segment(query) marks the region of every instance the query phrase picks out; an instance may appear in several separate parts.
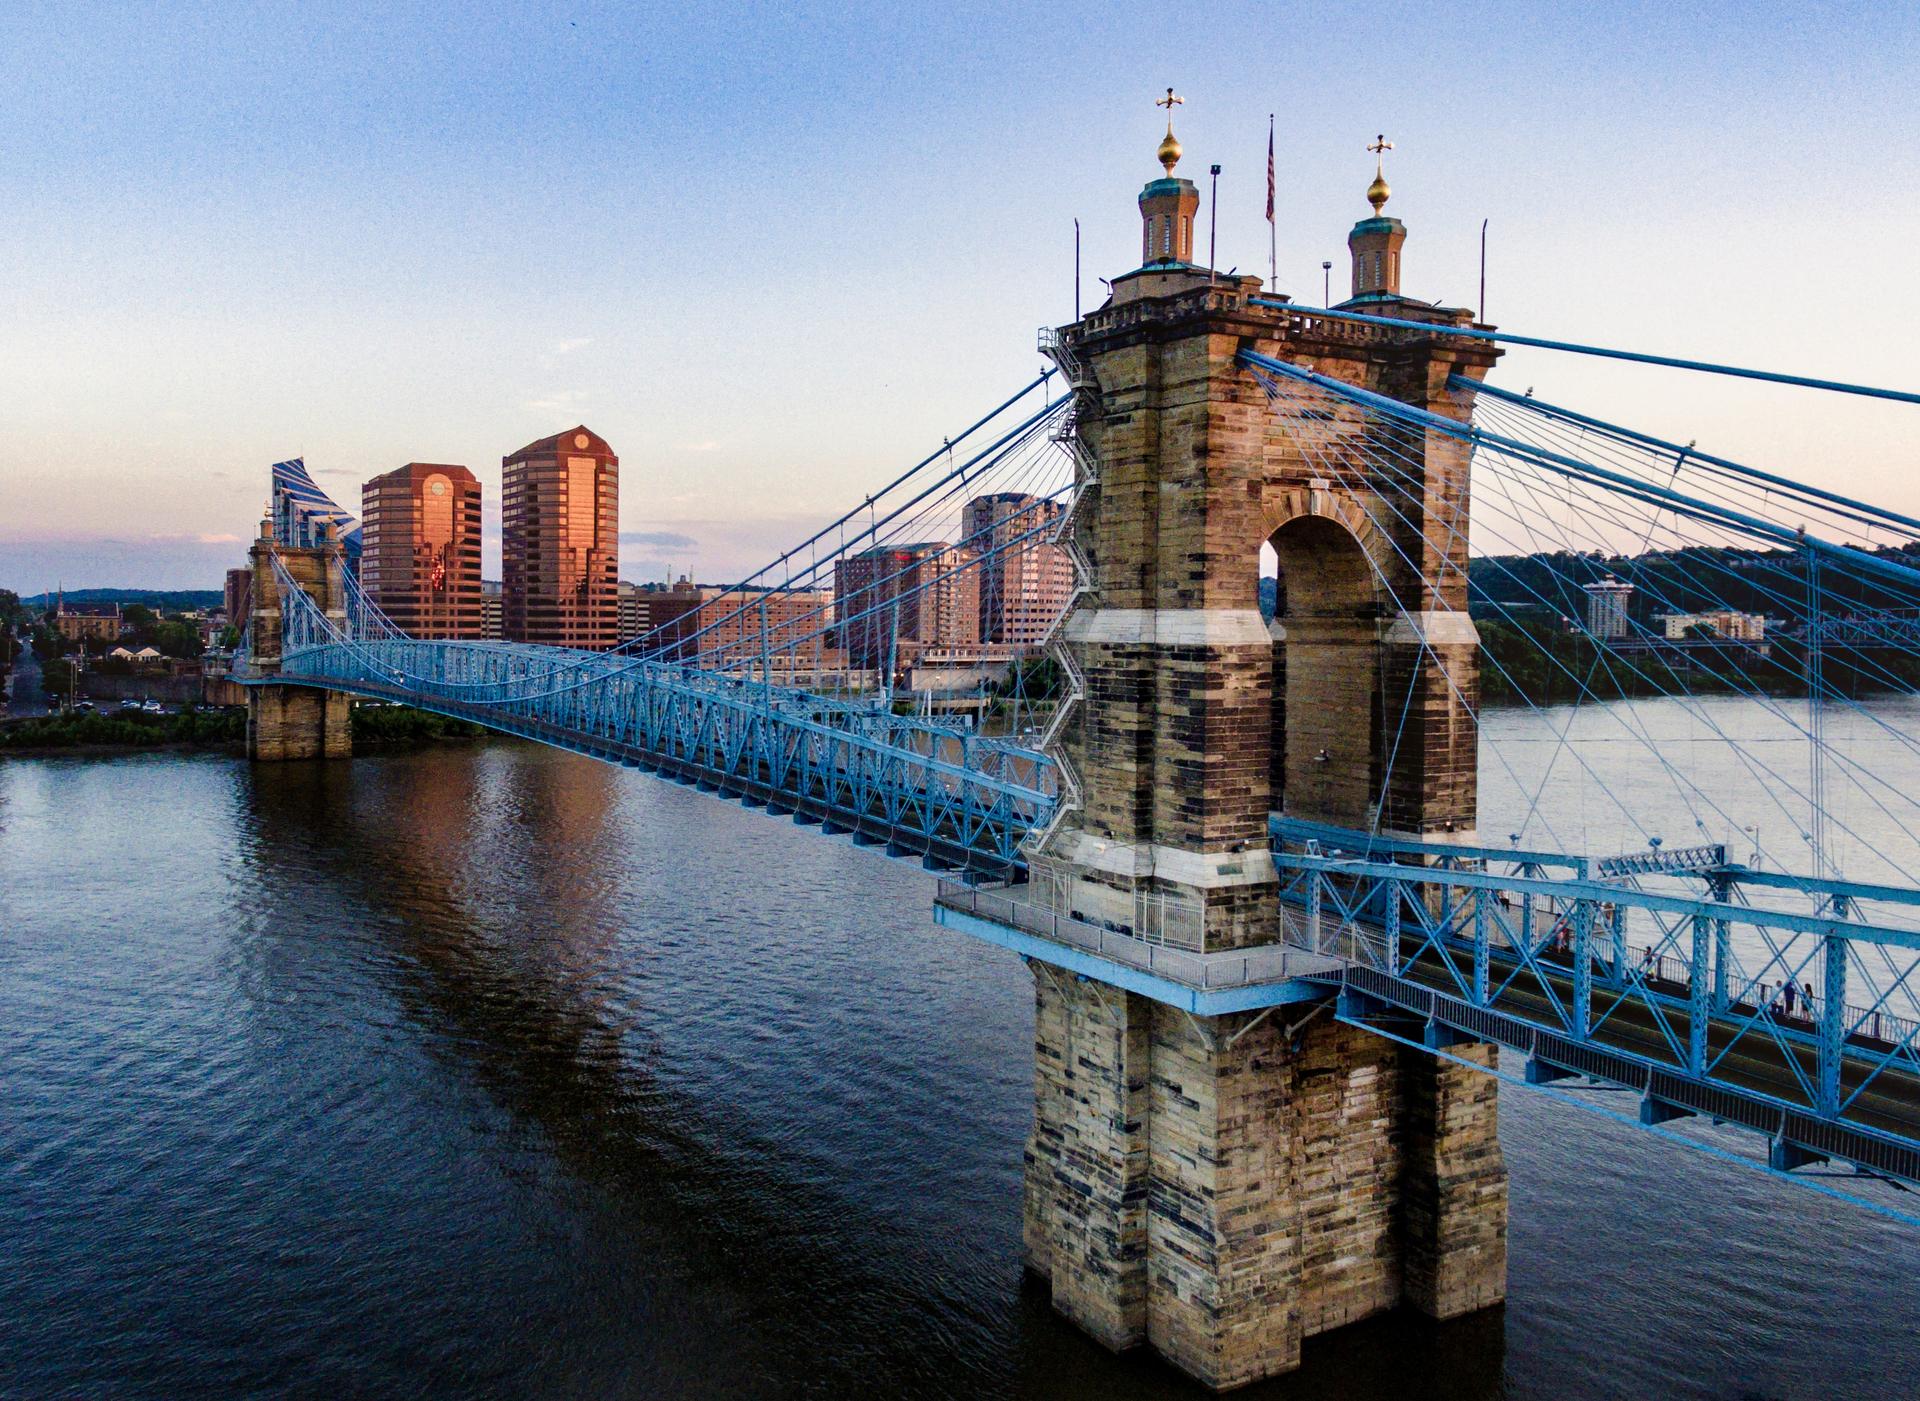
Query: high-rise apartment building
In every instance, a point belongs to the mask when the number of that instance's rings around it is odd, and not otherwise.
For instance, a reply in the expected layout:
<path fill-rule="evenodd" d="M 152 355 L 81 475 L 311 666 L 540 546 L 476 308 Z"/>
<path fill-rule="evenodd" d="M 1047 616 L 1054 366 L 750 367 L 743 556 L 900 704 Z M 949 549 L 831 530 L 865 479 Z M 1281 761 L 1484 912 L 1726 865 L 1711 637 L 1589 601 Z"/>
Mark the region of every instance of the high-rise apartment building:
<path fill-rule="evenodd" d="M 606 442 L 581 425 L 571 430 L 534 443 L 503 459 L 503 629 L 508 640 L 603 650 L 619 642 L 618 563 L 618 459 Z"/>
<path fill-rule="evenodd" d="M 1629 607 L 1629 599 L 1635 590 L 1634 586 L 1609 577 L 1584 586 L 1587 597 L 1586 609 L 1588 633 L 1600 640 L 1618 640 L 1630 636 L 1633 630 Z"/>
<path fill-rule="evenodd" d="M 250 567 L 228 569 L 225 574 L 223 597 L 223 606 L 229 626 L 240 629 L 246 626 L 250 609 L 252 581 L 252 571 Z"/>
<path fill-rule="evenodd" d="M 793 664 L 790 654 L 799 648 L 815 655 L 831 648 L 832 596 L 823 591 L 739 589 L 725 590 L 692 586 L 684 580 L 673 589 L 652 593 L 649 620 L 653 631 L 647 650 L 658 651 L 661 659 L 732 667 L 751 666 L 763 655 L 788 668 Z"/>
<path fill-rule="evenodd" d="M 464 465 L 413 463 L 375 477 L 363 484 L 361 584 L 371 601 L 402 631 L 417 638 L 477 639 L 484 635 L 481 563 L 481 486 Z"/>
<path fill-rule="evenodd" d="M 486 640 L 500 640 L 504 638 L 503 621 L 503 586 L 501 581 L 483 579 L 481 583 L 481 637 Z"/>
<path fill-rule="evenodd" d="M 1068 604 L 1074 580 L 1066 551 L 1048 542 L 1064 510 L 1059 503 L 1025 493 L 1009 492 L 983 495 L 968 502 L 962 514 L 962 545 L 983 557 L 978 568 L 979 618 L 978 642 L 1036 647 Z"/>
<path fill-rule="evenodd" d="M 303 548 L 318 546 L 326 539 L 329 526 L 335 530 L 348 572 L 357 575 L 363 545 L 361 525 L 322 490 L 305 467 L 303 459 L 296 458 L 271 465 L 271 514 L 274 538 L 279 544 Z"/>
<path fill-rule="evenodd" d="M 619 580 L 616 587 L 617 609 L 617 631 L 623 643 L 647 631 L 648 605 L 648 591 L 640 585 L 624 580 Z"/>
<path fill-rule="evenodd" d="M 890 657 L 897 667 L 904 667 L 927 646 L 964 646 L 980 642 L 980 569 L 971 551 L 958 550 L 946 542 L 878 546 L 835 563 L 833 606 L 841 644 L 854 667 L 886 666 Z"/>

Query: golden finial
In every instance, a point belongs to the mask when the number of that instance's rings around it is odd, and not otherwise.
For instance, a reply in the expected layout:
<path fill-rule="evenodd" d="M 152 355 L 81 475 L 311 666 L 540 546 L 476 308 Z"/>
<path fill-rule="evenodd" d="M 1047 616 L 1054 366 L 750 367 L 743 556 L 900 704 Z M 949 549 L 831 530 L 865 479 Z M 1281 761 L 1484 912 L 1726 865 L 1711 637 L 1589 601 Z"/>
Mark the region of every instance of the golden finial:
<path fill-rule="evenodd" d="M 1168 178 L 1172 177 L 1173 170 L 1184 151 L 1173 133 L 1171 119 L 1173 105 L 1184 105 L 1184 99 L 1180 97 L 1169 87 L 1164 98 L 1156 101 L 1155 105 L 1167 108 L 1168 122 L 1166 135 L 1157 151 L 1157 159 L 1163 164 Z"/>
<path fill-rule="evenodd" d="M 1373 207 L 1375 217 L 1380 217 L 1382 208 L 1390 196 L 1390 188 L 1384 178 L 1383 167 L 1384 151 L 1393 149 L 1393 143 L 1387 141 L 1383 134 L 1378 134 L 1375 142 L 1365 148 L 1377 155 L 1376 176 L 1367 191 L 1367 198 Z"/>

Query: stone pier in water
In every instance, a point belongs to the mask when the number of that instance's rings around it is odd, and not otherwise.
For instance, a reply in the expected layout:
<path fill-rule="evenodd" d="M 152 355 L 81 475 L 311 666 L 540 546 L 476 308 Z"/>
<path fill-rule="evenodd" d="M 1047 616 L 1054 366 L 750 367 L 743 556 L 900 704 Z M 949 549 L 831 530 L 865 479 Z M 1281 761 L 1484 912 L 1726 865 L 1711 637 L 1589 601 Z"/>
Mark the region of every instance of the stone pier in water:
<path fill-rule="evenodd" d="M 1476 800 L 1475 668 L 1478 641 L 1464 599 L 1468 461 L 1459 441 L 1387 428 L 1328 395 L 1309 413 L 1282 420 L 1237 355 L 1249 349 L 1451 417 L 1464 417 L 1448 376 L 1484 377 L 1498 351 L 1444 334 L 1471 316 L 1399 294 L 1403 225 L 1380 214 L 1385 181 L 1352 237 L 1355 303 L 1436 329 L 1389 336 L 1259 301 L 1259 278 L 1218 276 L 1191 262 L 1196 189 L 1171 173 L 1180 153 L 1169 132 L 1165 174 L 1141 193 L 1144 265 L 1114 280 L 1108 304 L 1046 338 L 1077 394 L 1075 429 L 1088 480 L 1069 527 L 1091 578 L 1058 636 L 1082 697 L 1059 731 L 1054 755 L 1070 773 L 1063 813 L 1030 858 L 1030 885 L 1009 894 L 1065 921 L 1203 955 L 1271 946 L 1282 938 L 1276 874 L 1267 852 L 1270 813 L 1436 841 L 1473 839 Z M 1203 1383 L 1223 1390 L 1297 1367 L 1303 1338 L 1403 1304 L 1444 1319 L 1502 1302 L 1506 1283 L 1506 1179 L 1497 1126 L 1492 1046 L 1452 1046 L 1447 1060 L 1338 1020 L 1325 997 L 1205 1016 L 1042 955 L 1029 955 L 1036 991 L 1035 1116 L 1025 1160 L 1025 1255 L 1063 1314 L 1113 1349 L 1147 1344 Z M 1261 546 L 1278 556 L 1278 616 L 1269 623 L 1257 595 Z"/>
<path fill-rule="evenodd" d="M 334 528 L 329 524 L 323 544 L 309 548 L 274 544 L 271 521 L 263 521 L 261 534 L 250 550 L 253 577 L 249 623 L 251 669 L 269 676 L 280 671 L 282 652 L 280 587 L 272 564 L 276 553 L 291 579 L 304 587 L 327 617 L 344 626 L 346 603 L 343 557 Z M 346 693 L 299 685 L 265 683 L 248 685 L 247 753 L 256 762 L 351 757 L 350 698 Z"/>

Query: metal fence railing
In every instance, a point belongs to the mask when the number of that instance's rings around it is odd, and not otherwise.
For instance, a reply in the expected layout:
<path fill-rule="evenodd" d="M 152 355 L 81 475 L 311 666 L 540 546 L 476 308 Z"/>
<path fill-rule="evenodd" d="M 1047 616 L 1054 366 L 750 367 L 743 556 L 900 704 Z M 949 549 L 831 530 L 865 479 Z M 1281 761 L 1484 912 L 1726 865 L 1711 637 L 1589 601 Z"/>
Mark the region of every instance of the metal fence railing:
<path fill-rule="evenodd" d="M 939 882 L 936 903 L 945 908 L 972 914 L 1045 940 L 1086 951 L 1196 989 L 1218 990 L 1273 982 L 1336 971 L 1339 961 L 1280 944 L 1269 944 L 1247 949 L 1200 953 L 1121 934 L 1009 895 L 1025 886 L 981 886 L 943 879 Z"/>

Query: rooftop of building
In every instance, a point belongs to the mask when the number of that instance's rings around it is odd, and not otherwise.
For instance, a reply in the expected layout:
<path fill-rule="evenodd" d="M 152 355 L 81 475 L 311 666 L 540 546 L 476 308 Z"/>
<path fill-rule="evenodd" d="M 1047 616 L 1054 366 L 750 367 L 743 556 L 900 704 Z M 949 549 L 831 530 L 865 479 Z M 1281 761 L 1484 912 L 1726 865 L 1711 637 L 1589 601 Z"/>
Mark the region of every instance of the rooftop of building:
<path fill-rule="evenodd" d="M 900 557 L 938 553 L 953 548 L 947 541 L 930 541 L 909 543 L 878 545 L 854 555 L 854 559 L 879 558 L 891 556 Z"/>
<path fill-rule="evenodd" d="M 467 466 L 459 464 L 410 462 L 402 466 L 370 478 L 366 485 L 389 481 L 420 477 L 433 474 L 445 474 L 456 479 L 477 484 L 477 479 Z"/>
<path fill-rule="evenodd" d="M 612 448 L 606 441 L 583 424 L 577 424 L 572 428 L 529 444 L 504 458 L 504 463 L 547 457 L 576 452 L 615 458 Z"/>
<path fill-rule="evenodd" d="M 1163 176 L 1150 181 L 1143 188 L 1139 197 L 1143 201 L 1149 198 L 1168 194 L 1199 193 L 1194 183 L 1184 178 Z"/>

